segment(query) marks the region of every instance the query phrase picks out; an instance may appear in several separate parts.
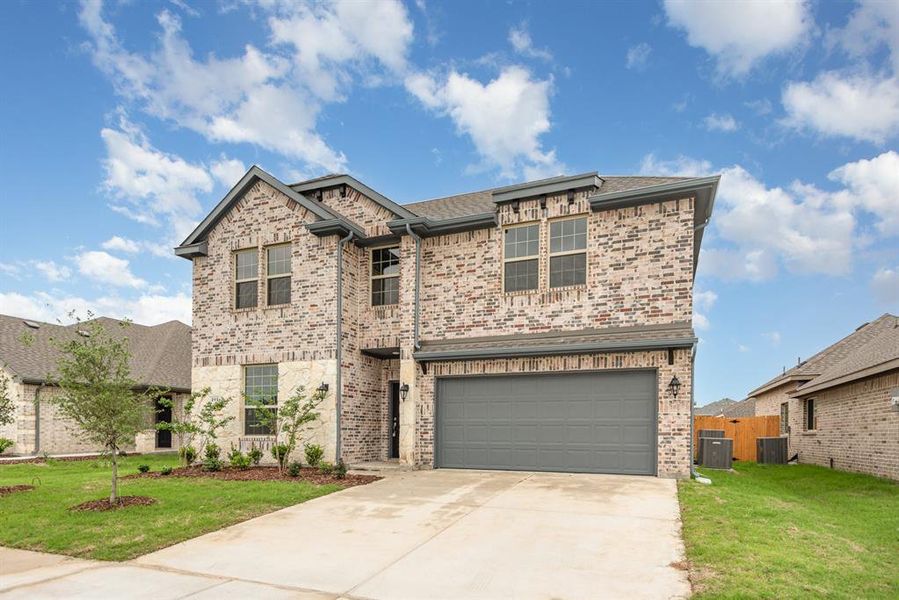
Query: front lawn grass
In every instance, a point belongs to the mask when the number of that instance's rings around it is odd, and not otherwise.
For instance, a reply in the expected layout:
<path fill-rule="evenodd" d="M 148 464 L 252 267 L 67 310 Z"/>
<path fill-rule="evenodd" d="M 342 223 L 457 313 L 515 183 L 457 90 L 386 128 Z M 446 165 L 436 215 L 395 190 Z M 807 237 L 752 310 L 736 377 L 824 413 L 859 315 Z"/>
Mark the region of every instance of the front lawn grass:
<path fill-rule="evenodd" d="M 887 480 L 808 465 L 758 465 L 754 463 L 736 463 L 733 473 L 705 469 L 703 473 L 713 480 L 712 486 L 684 480 L 678 484 L 687 556 L 697 598 L 789 598 L 812 597 L 847 598 L 899 598 L 899 484 Z"/>
<path fill-rule="evenodd" d="M 51 459 L 48 463 L 0 465 L 0 486 L 34 484 L 36 489 L 0 497 L 0 545 L 103 560 L 124 560 L 133 558 L 190 538 L 291 505 L 300 503 L 342 489 L 339 485 L 313 485 L 305 482 L 279 481 L 225 481 L 202 478 L 161 477 L 120 480 L 119 491 L 120 495 L 141 495 L 156 498 L 156 505 L 138 506 L 103 512 L 75 512 L 67 509 L 86 501 L 109 496 L 111 468 L 107 460 L 57 461 Z M 175 454 L 125 457 L 120 464 L 119 475 L 136 473 L 138 464 L 148 464 L 154 472 L 165 466 L 177 466 L 179 458 Z"/>

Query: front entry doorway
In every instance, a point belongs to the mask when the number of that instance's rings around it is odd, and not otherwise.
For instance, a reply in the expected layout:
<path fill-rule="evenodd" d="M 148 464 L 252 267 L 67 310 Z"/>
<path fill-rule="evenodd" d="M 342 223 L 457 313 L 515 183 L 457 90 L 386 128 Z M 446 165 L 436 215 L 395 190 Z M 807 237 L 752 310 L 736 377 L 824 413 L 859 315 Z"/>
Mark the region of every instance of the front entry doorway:
<path fill-rule="evenodd" d="M 400 397 L 399 389 L 400 385 L 398 381 L 389 381 L 389 411 L 390 427 L 389 450 L 388 459 L 399 459 L 399 433 L 400 429 L 399 410 Z"/>
<path fill-rule="evenodd" d="M 157 400 L 155 406 L 156 424 L 163 423 L 170 423 L 172 419 L 172 407 L 169 405 L 165 405 Z M 156 448 L 161 449 L 168 449 L 172 448 L 172 432 L 169 430 L 156 429 Z"/>

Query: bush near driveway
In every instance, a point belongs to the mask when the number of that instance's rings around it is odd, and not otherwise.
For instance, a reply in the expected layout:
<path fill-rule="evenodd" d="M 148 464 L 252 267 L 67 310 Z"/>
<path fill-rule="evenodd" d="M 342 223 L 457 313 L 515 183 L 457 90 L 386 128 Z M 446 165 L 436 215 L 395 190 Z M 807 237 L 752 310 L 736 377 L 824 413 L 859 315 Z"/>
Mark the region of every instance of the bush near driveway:
<path fill-rule="evenodd" d="M 733 473 L 710 470 L 702 470 L 714 483 L 709 486 L 690 481 L 678 482 L 686 550 L 697 598 L 791 598 L 814 597 L 854 598 L 899 598 L 899 483 L 865 475 L 842 472 L 811 465 L 762 465 L 738 462 Z"/>
<path fill-rule="evenodd" d="M 232 524 L 339 490 L 340 484 L 315 485 L 302 481 L 227 481 L 208 478 L 146 477 L 122 479 L 119 484 L 122 495 L 139 495 L 154 498 L 157 502 L 150 506 L 134 506 L 106 512 L 75 512 L 68 508 L 108 495 L 110 464 L 101 460 L 61 461 L 51 460 L 45 463 L 0 465 L 0 486 L 35 485 L 35 489 L 0 497 L 0 545 L 23 549 L 50 552 L 103 560 L 127 560 Z M 119 474 L 124 475 L 137 473 L 138 464 L 148 464 L 154 472 L 178 465 L 178 455 L 134 455 L 120 460 Z"/>

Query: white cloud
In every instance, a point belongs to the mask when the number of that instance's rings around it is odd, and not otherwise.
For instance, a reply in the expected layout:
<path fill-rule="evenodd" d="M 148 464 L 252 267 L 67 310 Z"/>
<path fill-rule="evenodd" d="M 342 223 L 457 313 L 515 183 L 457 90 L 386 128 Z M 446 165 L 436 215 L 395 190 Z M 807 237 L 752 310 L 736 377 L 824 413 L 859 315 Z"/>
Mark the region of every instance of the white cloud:
<path fill-rule="evenodd" d="M 694 304 L 694 309 L 692 322 L 695 329 L 706 330 L 711 326 L 708 318 L 705 313 L 710 310 L 717 300 L 718 296 L 714 291 L 708 290 L 694 290 L 693 298 Z"/>
<path fill-rule="evenodd" d="M 134 253 L 138 252 L 140 248 L 138 243 L 132 240 L 118 236 L 114 236 L 101 244 L 101 247 L 107 250 L 114 251 L 118 251 L 128 253 Z"/>
<path fill-rule="evenodd" d="M 452 71 L 445 80 L 439 82 L 432 76 L 420 73 L 410 76 L 406 81 L 407 89 L 427 107 L 451 118 L 460 134 L 468 135 L 482 159 L 481 168 L 498 168 L 502 177 L 510 179 L 522 176 L 531 179 L 560 174 L 565 169 L 556 158 L 554 150 L 544 150 L 539 138 L 551 128 L 549 100 L 552 90 L 552 80 L 534 79 L 528 70 L 520 66 L 510 66 L 503 69 L 495 79 L 485 84 L 467 75 Z"/>
<path fill-rule="evenodd" d="M 773 109 L 772 102 L 766 98 L 744 102 L 745 106 L 753 111 L 760 116 L 765 116 L 771 113 Z"/>
<path fill-rule="evenodd" d="M 191 319 L 191 297 L 182 293 L 169 296 L 154 294 L 146 294 L 133 298 L 124 298 L 117 296 L 103 296 L 93 299 L 88 299 L 76 296 L 61 296 L 40 292 L 29 295 L 12 292 L 0 294 L 0 313 L 47 322 L 70 322 L 69 314 L 73 311 L 82 317 L 89 311 L 97 315 L 120 319 L 127 318 L 138 324 L 153 325 L 173 320 L 178 320 L 190 325 Z"/>
<path fill-rule="evenodd" d="M 692 318 L 692 324 L 695 329 L 700 330 L 705 330 L 709 329 L 710 325 L 708 318 L 704 315 L 698 312 L 694 311 Z"/>
<path fill-rule="evenodd" d="M 158 217 L 165 217 L 173 231 L 173 235 L 180 240 L 190 231 L 202 209 L 196 194 L 210 192 L 213 188 L 213 179 L 203 166 L 189 163 L 178 156 L 163 153 L 152 146 L 140 130 L 123 118 L 120 123 L 120 129 L 105 128 L 100 132 L 107 149 L 107 157 L 104 161 L 106 176 L 104 182 L 105 189 L 119 202 L 119 212 L 145 223 L 154 224 L 159 222 Z"/>
<path fill-rule="evenodd" d="M 691 177 L 708 176 L 713 173 L 713 166 L 710 161 L 696 159 L 682 155 L 670 160 L 659 160 L 653 152 L 644 156 L 639 169 L 640 174 L 655 176 L 687 176 Z"/>
<path fill-rule="evenodd" d="M 700 251 L 699 270 L 703 276 L 710 276 L 725 280 L 742 280 L 759 281 L 769 279 L 777 273 L 777 266 L 775 258 L 770 251 L 757 249 L 743 249 L 739 250 L 718 248 L 705 248 Z"/>
<path fill-rule="evenodd" d="M 237 159 L 229 159 L 222 155 L 220 160 L 213 163 L 210 167 L 210 171 L 215 178 L 225 187 L 231 189 L 243 176 L 247 170 L 243 162 Z"/>
<path fill-rule="evenodd" d="M 744 353 L 748 353 L 751 349 L 751 348 L 743 344 L 737 344 L 737 348 L 739 352 Z"/>
<path fill-rule="evenodd" d="M 10 263 L 4 263 L 0 262 L 0 273 L 9 277 L 18 278 L 20 271 L 20 266 Z"/>
<path fill-rule="evenodd" d="M 530 34 L 526 24 L 522 23 L 517 27 L 512 27 L 509 32 L 508 37 L 509 42 L 517 53 L 530 58 L 537 58 L 542 60 L 551 61 L 554 55 L 546 49 L 535 48 Z"/>
<path fill-rule="evenodd" d="M 881 144 L 899 132 L 899 80 L 895 77 L 883 77 L 865 74 L 847 74 L 830 71 L 819 74 L 812 82 L 790 82 L 785 87 L 782 96 L 782 101 L 787 114 L 784 120 L 785 125 L 799 129 L 809 129 L 824 135 L 848 137 L 857 140 Z"/>
<path fill-rule="evenodd" d="M 839 45 L 853 58 L 862 57 L 876 52 L 884 46 L 891 51 L 892 69 L 894 73 L 899 73 L 899 12 L 893 2 L 877 0 L 861 0 L 844 28 L 828 31 L 828 42 Z"/>
<path fill-rule="evenodd" d="M 772 346 L 779 346 L 781 342 L 782 338 L 781 333 L 777 331 L 773 331 L 762 333 L 762 336 L 768 340 Z"/>
<path fill-rule="evenodd" d="M 71 272 L 69 268 L 63 265 L 59 265 L 51 260 L 46 261 L 35 261 L 31 264 L 40 272 L 41 272 L 48 281 L 55 282 L 62 281 L 69 278 Z"/>
<path fill-rule="evenodd" d="M 718 114 L 714 113 L 705 117 L 703 121 L 704 126 L 707 130 L 712 131 L 731 132 L 736 131 L 739 127 L 739 123 L 730 114 Z"/>
<path fill-rule="evenodd" d="M 641 71 L 645 69 L 652 49 L 650 45 L 644 42 L 629 47 L 626 54 L 626 68 Z"/>
<path fill-rule="evenodd" d="M 684 0 L 665 0 L 664 5 L 669 25 L 684 30 L 689 44 L 703 49 L 716 58 L 718 73 L 726 75 L 741 76 L 746 74 L 760 61 L 770 55 L 783 53 L 793 49 L 803 43 L 813 26 L 813 22 L 808 1 L 770 0 L 766 2 L 696 2 Z"/>
<path fill-rule="evenodd" d="M 115 257 L 103 251 L 86 251 L 76 256 L 75 259 L 80 273 L 95 281 L 121 287 L 143 288 L 147 285 L 146 281 L 137 277 L 131 272 L 128 260 Z"/>
<path fill-rule="evenodd" d="M 872 278 L 871 283 L 871 290 L 876 300 L 881 303 L 888 306 L 899 306 L 899 267 L 895 268 L 882 268 L 877 271 Z"/>
<path fill-rule="evenodd" d="M 828 175 L 829 179 L 842 183 L 847 188 L 836 193 L 834 197 L 836 202 L 849 207 L 859 207 L 868 212 L 877 216 L 879 220 L 876 226 L 883 235 L 899 235 L 899 153 L 891 150 L 870 159 L 864 159 L 846 164 L 834 170 Z"/>

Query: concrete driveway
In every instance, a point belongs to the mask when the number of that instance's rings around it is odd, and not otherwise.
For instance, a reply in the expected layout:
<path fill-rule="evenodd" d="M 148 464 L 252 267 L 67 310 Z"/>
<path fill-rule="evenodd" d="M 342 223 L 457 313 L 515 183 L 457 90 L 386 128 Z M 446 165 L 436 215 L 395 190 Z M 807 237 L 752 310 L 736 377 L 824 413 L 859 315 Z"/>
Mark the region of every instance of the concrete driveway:
<path fill-rule="evenodd" d="M 354 488 L 269 514 L 150 554 L 119 567 L 135 591 L 142 572 L 154 582 L 153 598 L 180 597 L 205 591 L 219 597 L 241 590 L 256 597 L 411 599 L 487 599 L 664 598 L 689 596 L 686 573 L 671 565 L 684 558 L 674 481 L 643 477 L 437 470 L 395 474 L 373 484 Z M 49 582 L 56 587 L 41 590 L 42 582 L 13 590 L 33 596 L 67 588 L 67 577 L 84 577 L 89 569 Z M 162 575 L 184 578 L 184 594 L 177 595 L 177 580 L 167 595 L 157 580 Z"/>

